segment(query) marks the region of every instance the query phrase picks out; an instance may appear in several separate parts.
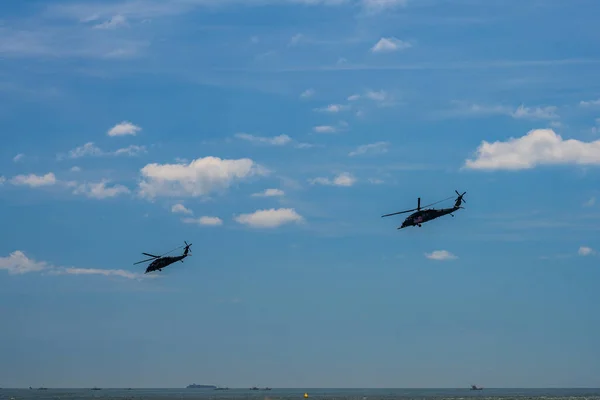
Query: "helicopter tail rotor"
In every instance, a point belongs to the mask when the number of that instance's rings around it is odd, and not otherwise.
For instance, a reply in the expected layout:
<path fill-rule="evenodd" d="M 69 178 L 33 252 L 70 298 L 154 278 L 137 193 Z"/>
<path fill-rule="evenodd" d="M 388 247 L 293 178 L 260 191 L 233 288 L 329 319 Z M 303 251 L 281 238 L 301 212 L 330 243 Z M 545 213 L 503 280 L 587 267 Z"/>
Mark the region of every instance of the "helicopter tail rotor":
<path fill-rule="evenodd" d="M 191 257 L 191 252 L 190 245 L 191 247 L 192 243 L 189 244 L 185 241 L 184 240 L 185 245 L 186 245 L 184 250 L 184 254 L 186 255 L 190 255 Z"/>
<path fill-rule="evenodd" d="M 466 200 L 463 199 L 463 197 L 466 193 L 466 191 L 461 194 L 456 190 L 455 191 L 458 196 L 455 202 L 455 207 L 458 208 L 464 208 L 460 206 L 463 202 L 466 203 Z"/>

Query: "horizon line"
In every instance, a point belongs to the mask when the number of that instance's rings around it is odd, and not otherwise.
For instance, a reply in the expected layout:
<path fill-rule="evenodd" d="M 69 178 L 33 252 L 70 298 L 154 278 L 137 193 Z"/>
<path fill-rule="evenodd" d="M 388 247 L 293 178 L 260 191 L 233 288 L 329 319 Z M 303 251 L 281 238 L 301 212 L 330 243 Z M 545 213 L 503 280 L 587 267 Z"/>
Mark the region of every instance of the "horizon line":
<path fill-rule="evenodd" d="M 266 386 L 273 390 L 301 390 L 303 391 L 312 389 L 319 390 L 366 390 L 441 390 L 471 390 L 470 386 L 442 387 L 276 387 Z M 189 389 L 185 386 L 167 387 L 100 387 L 96 386 L 88 387 L 52 387 L 40 386 L 38 387 L 0 387 L 0 390 L 40 390 L 40 388 L 51 390 L 71 390 L 75 389 L 88 390 L 98 389 L 105 390 L 162 390 Z M 481 386 L 481 390 L 558 390 L 589 389 L 600 390 L 600 387 L 586 386 L 563 387 L 487 387 Z M 251 390 L 251 387 L 233 387 L 204 384 L 210 386 L 215 386 L 218 388 L 228 388 L 228 390 Z M 215 390 L 211 387 L 205 388 L 188 388 L 199 390 Z M 259 391 L 265 391 L 263 386 Z"/>

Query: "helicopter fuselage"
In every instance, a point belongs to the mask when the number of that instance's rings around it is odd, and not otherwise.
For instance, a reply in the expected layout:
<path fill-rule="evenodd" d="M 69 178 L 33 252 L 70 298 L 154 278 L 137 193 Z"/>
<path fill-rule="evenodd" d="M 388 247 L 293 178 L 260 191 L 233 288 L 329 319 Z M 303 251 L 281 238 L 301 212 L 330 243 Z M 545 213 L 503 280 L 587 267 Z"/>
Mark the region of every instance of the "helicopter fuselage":
<path fill-rule="evenodd" d="M 186 255 L 182 255 L 180 256 L 172 256 L 162 257 L 155 260 L 150 263 L 145 272 L 146 273 L 147 273 L 158 270 L 160 271 L 163 268 L 169 265 L 178 261 L 180 261 L 186 257 L 188 256 Z"/>
<path fill-rule="evenodd" d="M 425 209 L 417 211 L 413 213 L 406 218 L 402 224 L 398 229 L 405 228 L 411 226 L 417 226 L 421 227 L 421 224 L 427 222 L 445 215 L 451 214 L 460 208 L 455 206 L 451 208 L 437 209 Z"/>

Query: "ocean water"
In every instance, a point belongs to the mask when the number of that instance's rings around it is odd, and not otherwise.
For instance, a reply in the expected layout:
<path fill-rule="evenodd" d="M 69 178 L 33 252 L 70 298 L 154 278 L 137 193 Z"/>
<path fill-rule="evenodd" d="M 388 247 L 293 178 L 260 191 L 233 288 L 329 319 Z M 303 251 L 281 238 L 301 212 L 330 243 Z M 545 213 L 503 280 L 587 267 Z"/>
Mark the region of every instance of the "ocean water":
<path fill-rule="evenodd" d="M 304 400 L 304 392 L 308 393 L 309 399 L 322 400 L 375 400 L 379 399 L 426 400 L 586 400 L 600 400 L 600 389 L 485 389 L 481 391 L 472 391 L 468 389 L 312 389 L 308 388 L 298 389 L 273 389 L 269 391 L 253 391 L 246 389 L 232 389 L 225 391 L 216 391 L 209 389 L 104 389 L 100 390 L 82 389 L 49 389 L 45 390 L 27 389 L 0 389 L 0 400 L 55 400 L 104 399 L 142 400 L 146 399 L 159 400 L 173 399 L 234 400 Z"/>

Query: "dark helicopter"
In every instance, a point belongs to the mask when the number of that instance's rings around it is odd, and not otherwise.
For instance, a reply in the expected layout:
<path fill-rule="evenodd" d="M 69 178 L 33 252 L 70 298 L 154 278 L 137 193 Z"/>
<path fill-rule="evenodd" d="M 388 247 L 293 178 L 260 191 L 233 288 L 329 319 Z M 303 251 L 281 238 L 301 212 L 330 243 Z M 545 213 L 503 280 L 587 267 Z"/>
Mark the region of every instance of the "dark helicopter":
<path fill-rule="evenodd" d="M 185 248 L 183 254 L 179 256 L 163 256 L 166 254 L 170 253 L 175 250 L 184 246 L 181 246 L 166 253 L 160 256 L 156 256 L 148 253 L 141 253 L 153 258 L 148 259 L 138 262 L 134 263 L 134 265 L 152 260 L 154 260 L 146 269 L 145 274 L 156 270 L 160 271 L 164 268 L 173 263 L 179 261 L 183 262 L 183 259 L 191 255 L 191 250 L 189 249 L 192 244 L 188 244 L 185 240 Z"/>
<path fill-rule="evenodd" d="M 450 208 L 434 209 L 421 208 L 420 201 L 420 196 L 418 199 L 418 208 L 384 215 L 382 217 L 392 216 L 413 211 L 416 211 L 405 219 L 401 226 L 396 229 L 400 229 L 411 226 L 416 226 L 421 227 L 423 223 L 427 222 L 445 215 L 449 214 L 455 217 L 452 213 L 463 207 L 461 207 L 462 202 L 466 202 L 467 201 L 462 199 L 466 192 L 461 194 L 455 190 L 455 191 L 458 196 L 455 202 L 454 207 Z M 441 202 L 451 199 L 453 197 L 450 197 L 428 205 L 423 207 L 428 207 Z"/>

